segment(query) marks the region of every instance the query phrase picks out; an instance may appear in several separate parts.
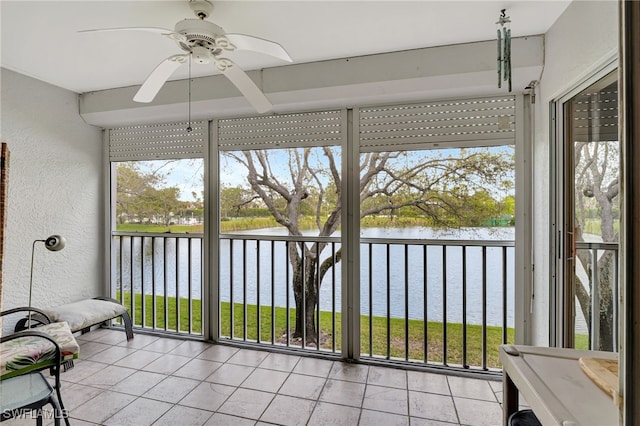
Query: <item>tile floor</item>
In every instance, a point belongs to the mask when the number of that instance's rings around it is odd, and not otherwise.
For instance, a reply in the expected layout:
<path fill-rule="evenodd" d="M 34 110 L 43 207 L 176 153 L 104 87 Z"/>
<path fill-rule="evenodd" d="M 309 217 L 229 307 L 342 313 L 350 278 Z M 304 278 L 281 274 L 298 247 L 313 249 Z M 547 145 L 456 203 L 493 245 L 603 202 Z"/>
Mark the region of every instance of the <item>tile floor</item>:
<path fill-rule="evenodd" d="M 73 369 L 62 374 L 63 385 L 62 396 L 73 425 L 244 425 L 430 425 L 500 425 L 502 387 L 500 382 L 348 363 L 246 349 L 137 334 L 131 342 L 127 342 L 124 333 L 118 330 L 99 329 L 78 337 L 81 358 Z M 33 419 L 13 419 L 4 425 L 33 425 Z"/>

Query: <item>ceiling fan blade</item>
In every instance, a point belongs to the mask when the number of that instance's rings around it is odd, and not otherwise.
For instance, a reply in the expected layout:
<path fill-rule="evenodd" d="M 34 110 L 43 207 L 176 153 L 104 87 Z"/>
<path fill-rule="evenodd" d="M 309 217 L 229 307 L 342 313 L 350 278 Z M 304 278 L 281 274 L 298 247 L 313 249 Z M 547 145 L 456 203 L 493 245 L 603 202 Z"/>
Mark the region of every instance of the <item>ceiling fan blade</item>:
<path fill-rule="evenodd" d="M 180 66 L 189 60 L 189 54 L 182 54 L 178 55 L 174 55 L 166 59 L 157 66 L 149 75 L 134 97 L 133 101 L 146 103 L 151 102 L 167 80 L 179 66 Z"/>
<path fill-rule="evenodd" d="M 139 31 L 156 33 L 160 34 L 171 33 L 174 31 L 168 29 L 153 27 L 124 27 L 120 28 L 113 28 L 95 29 L 79 30 L 78 33 L 102 32 L 127 31 Z"/>
<path fill-rule="evenodd" d="M 265 113 L 271 111 L 273 106 L 266 96 L 264 94 L 243 70 L 230 60 L 225 58 L 217 59 L 216 64 L 218 68 L 238 89 L 255 109 L 259 113 Z"/>
<path fill-rule="evenodd" d="M 278 43 L 264 39 L 252 36 L 241 34 L 225 34 L 224 37 L 235 47 L 231 47 L 227 50 L 248 50 L 266 54 L 284 61 L 292 62 L 291 58 L 284 48 Z"/>
<path fill-rule="evenodd" d="M 166 36 L 178 42 L 182 41 L 186 41 L 186 37 L 182 34 L 178 33 L 168 29 L 155 27 L 123 27 L 121 28 L 111 28 L 99 29 L 79 30 L 78 33 L 107 32 L 132 31 L 146 32 L 153 33 L 161 35 Z"/>

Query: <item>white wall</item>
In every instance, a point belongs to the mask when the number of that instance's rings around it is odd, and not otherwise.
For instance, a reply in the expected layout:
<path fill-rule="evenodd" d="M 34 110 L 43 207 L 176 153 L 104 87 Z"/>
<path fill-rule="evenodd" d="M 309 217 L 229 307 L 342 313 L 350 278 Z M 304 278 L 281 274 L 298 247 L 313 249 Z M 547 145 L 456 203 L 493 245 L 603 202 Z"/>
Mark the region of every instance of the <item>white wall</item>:
<path fill-rule="evenodd" d="M 102 294 L 103 284 L 104 221 L 102 132 L 99 128 L 85 124 L 78 113 L 78 95 L 74 93 L 1 68 L 1 81 L 0 140 L 7 143 L 10 151 L 9 182 L 7 219 L 3 268 L 3 309 L 19 306 L 27 306 L 32 242 L 57 233 L 67 238 L 66 248 L 59 252 L 48 252 L 40 242 L 36 245 L 34 277 L 33 306 L 46 307 Z"/>
<path fill-rule="evenodd" d="M 549 103 L 575 88 L 588 77 L 616 57 L 618 42 L 618 3 L 614 1 L 573 1 L 563 14 L 546 34 L 545 41 L 545 67 L 538 91 L 538 95 L 535 112 L 534 173 L 534 245 L 535 270 L 534 275 L 535 296 L 532 323 L 533 345 L 549 345 L 549 266 L 550 215 L 549 206 L 550 194 L 549 190 L 550 174 L 549 166 L 550 154 L 549 133 L 550 129 L 549 110 Z"/>

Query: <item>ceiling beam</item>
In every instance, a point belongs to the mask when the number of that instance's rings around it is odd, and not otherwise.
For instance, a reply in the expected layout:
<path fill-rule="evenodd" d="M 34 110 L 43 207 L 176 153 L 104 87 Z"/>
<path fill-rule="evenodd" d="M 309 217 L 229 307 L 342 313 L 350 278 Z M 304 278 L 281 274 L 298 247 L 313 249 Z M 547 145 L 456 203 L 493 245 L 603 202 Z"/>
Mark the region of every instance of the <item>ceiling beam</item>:
<path fill-rule="evenodd" d="M 496 41 L 485 41 L 380 54 L 283 66 L 247 72 L 274 104 L 275 113 L 365 105 L 429 100 L 462 97 L 491 96 L 507 93 L 506 84 L 499 90 L 497 86 L 496 55 Z M 90 124 L 105 127 L 110 127 L 157 122 L 179 121 L 187 119 L 188 80 L 167 81 L 152 103 L 146 104 L 137 103 L 132 100 L 139 86 L 119 88 L 80 94 L 80 114 Z M 192 79 L 192 118 L 196 120 L 257 114 L 234 87 L 222 74 Z M 512 43 L 512 67 L 514 93 L 521 93 L 531 80 L 540 78 L 543 66 L 543 36 L 515 38 Z"/>

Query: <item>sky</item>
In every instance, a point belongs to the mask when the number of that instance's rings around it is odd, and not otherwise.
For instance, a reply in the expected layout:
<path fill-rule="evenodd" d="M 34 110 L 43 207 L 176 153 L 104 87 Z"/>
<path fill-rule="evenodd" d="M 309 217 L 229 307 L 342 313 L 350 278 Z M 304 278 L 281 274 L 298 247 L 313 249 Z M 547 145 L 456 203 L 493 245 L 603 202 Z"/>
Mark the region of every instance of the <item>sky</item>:
<path fill-rule="evenodd" d="M 166 175 L 166 186 L 177 186 L 180 190 L 180 201 L 194 201 L 193 191 L 201 200 L 203 189 L 204 163 L 203 159 L 184 159 L 171 161 L 163 160 L 137 162 L 143 171 L 159 170 Z M 227 156 L 221 155 L 220 160 L 220 178 L 221 186 L 234 187 L 240 186 L 247 187 L 246 176 L 247 172 L 245 167 Z M 286 182 L 288 178 L 288 158 L 286 149 L 274 149 L 269 152 L 272 170 Z M 432 154 L 445 156 L 458 154 L 459 149 L 442 149 L 434 151 L 413 151 L 406 157 L 408 162 L 421 156 Z M 489 148 L 494 152 L 500 152 L 513 153 L 515 149 L 511 146 Z M 317 148 L 315 161 L 322 161 L 323 157 L 319 148 Z M 334 152 L 338 161 L 340 157 L 338 148 Z"/>
<path fill-rule="evenodd" d="M 179 199 L 182 201 L 195 201 L 192 192 L 195 192 L 198 198 L 202 199 L 203 186 L 204 164 L 203 159 L 183 159 L 167 161 L 168 160 L 141 161 L 137 162 L 142 172 L 158 171 L 166 176 L 166 187 L 178 187 L 180 190 Z"/>

